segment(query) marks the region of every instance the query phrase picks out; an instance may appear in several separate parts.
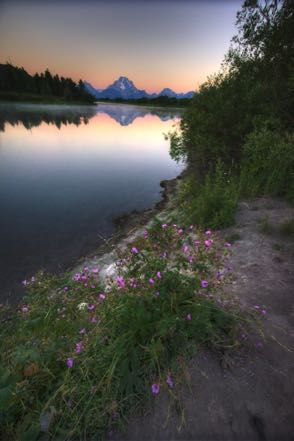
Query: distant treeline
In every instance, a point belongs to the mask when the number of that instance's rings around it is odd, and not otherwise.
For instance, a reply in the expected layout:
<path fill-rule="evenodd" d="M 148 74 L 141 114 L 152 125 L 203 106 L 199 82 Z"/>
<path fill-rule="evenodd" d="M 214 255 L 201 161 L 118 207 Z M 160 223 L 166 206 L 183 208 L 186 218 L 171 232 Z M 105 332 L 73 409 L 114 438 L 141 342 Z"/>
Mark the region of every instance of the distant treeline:
<path fill-rule="evenodd" d="M 61 102 L 83 102 L 90 103 L 94 102 L 94 98 L 85 90 L 83 82 L 80 80 L 77 84 L 70 78 L 59 77 L 58 73 L 53 76 L 47 68 L 44 73 L 32 75 L 28 74 L 25 69 L 14 66 L 9 63 L 4 64 L 0 64 L 0 99 L 22 100 L 20 99 L 36 101 L 40 98 L 40 101 Z"/>
<path fill-rule="evenodd" d="M 125 100 L 121 98 L 111 99 L 99 99 L 99 101 L 108 102 L 122 103 L 131 104 L 148 105 L 153 106 L 153 105 L 165 107 L 187 107 L 191 104 L 192 100 L 192 99 L 185 98 L 181 99 L 174 98 L 163 95 L 155 98 L 147 98 L 131 99 Z"/>

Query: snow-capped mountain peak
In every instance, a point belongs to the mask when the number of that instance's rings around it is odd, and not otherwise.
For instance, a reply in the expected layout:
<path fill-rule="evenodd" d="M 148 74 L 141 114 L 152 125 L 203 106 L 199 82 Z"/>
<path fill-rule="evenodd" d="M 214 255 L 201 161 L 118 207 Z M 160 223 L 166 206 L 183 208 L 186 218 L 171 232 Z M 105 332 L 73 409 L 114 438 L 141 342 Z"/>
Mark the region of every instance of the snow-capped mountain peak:
<path fill-rule="evenodd" d="M 171 89 L 167 88 L 163 89 L 159 94 L 149 94 L 144 90 L 137 89 L 133 82 L 129 78 L 125 76 L 121 76 L 106 88 L 102 90 L 100 89 L 95 89 L 90 83 L 84 82 L 85 87 L 87 91 L 93 95 L 98 99 L 105 99 L 103 98 L 114 99 L 119 98 L 127 100 L 131 99 L 148 98 L 152 98 L 162 96 L 167 96 L 171 98 L 191 98 L 194 94 L 193 92 L 183 93 L 178 94 Z"/>

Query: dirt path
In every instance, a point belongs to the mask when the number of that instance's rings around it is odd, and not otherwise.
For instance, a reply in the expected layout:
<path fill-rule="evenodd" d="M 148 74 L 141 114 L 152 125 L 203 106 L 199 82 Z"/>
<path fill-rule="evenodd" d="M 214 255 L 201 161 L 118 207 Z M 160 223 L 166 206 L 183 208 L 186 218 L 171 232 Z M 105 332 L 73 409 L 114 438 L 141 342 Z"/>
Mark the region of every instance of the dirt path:
<path fill-rule="evenodd" d="M 234 281 L 227 287 L 227 291 L 239 299 L 243 308 L 247 309 L 259 305 L 267 312 L 263 322 L 264 337 L 257 333 L 248 338 L 249 344 L 240 353 L 222 359 L 208 352 L 202 352 L 194 359 L 187 373 L 187 385 L 175 389 L 174 393 L 181 397 L 176 403 L 163 393 L 153 399 L 145 415 L 136 417 L 131 420 L 124 435 L 115 435 L 114 440 L 276 440 L 294 440 L 294 316 L 293 307 L 294 285 L 294 237 L 280 234 L 280 225 L 287 219 L 294 218 L 294 210 L 281 201 L 266 199 L 259 199 L 254 201 L 242 202 L 238 211 L 236 225 L 223 233 L 227 237 L 231 236 L 237 239 L 232 248 L 231 265 L 236 276 Z"/>

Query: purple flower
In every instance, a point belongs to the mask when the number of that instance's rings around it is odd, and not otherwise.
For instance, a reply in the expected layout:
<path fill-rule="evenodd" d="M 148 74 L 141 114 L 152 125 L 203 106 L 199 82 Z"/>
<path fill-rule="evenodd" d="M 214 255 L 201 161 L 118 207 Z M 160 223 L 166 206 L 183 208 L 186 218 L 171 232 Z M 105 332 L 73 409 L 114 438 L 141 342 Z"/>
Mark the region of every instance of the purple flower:
<path fill-rule="evenodd" d="M 125 286 L 125 281 L 123 276 L 117 276 L 117 279 L 116 280 L 120 288 L 124 288 Z"/>
<path fill-rule="evenodd" d="M 258 305 L 254 305 L 254 309 L 255 309 L 259 310 L 260 308 L 260 306 Z"/>
<path fill-rule="evenodd" d="M 95 289 L 97 287 L 93 284 L 92 284 L 89 286 L 93 289 Z"/>
<path fill-rule="evenodd" d="M 68 292 L 68 287 L 66 285 L 64 288 L 65 293 L 67 290 Z"/>
<path fill-rule="evenodd" d="M 210 236 L 212 234 L 211 230 L 207 230 L 205 233 L 205 235 Z"/>
<path fill-rule="evenodd" d="M 213 240 L 212 239 L 208 239 L 204 241 L 205 246 L 208 248 L 213 244 Z"/>
<path fill-rule="evenodd" d="M 157 273 L 157 278 L 160 279 L 161 279 L 161 273 L 159 270 Z"/>
<path fill-rule="evenodd" d="M 84 267 L 84 272 L 89 272 L 89 268 L 88 267 Z"/>
<path fill-rule="evenodd" d="M 29 310 L 27 306 L 25 305 L 24 305 L 21 310 L 22 310 L 23 313 L 27 313 Z"/>
<path fill-rule="evenodd" d="M 73 367 L 74 363 L 74 359 L 72 358 L 67 358 L 66 365 L 67 363 L 67 366 L 69 369 Z"/>
<path fill-rule="evenodd" d="M 146 229 L 143 234 L 144 239 L 148 239 L 148 232 Z"/>
<path fill-rule="evenodd" d="M 105 301 L 106 295 L 104 293 L 100 293 L 99 295 L 99 299 L 103 301 L 104 299 Z"/>
<path fill-rule="evenodd" d="M 262 309 L 261 312 L 262 315 L 266 315 L 267 313 L 268 312 L 264 309 Z"/>
<path fill-rule="evenodd" d="M 98 274 L 99 272 L 99 268 L 93 268 L 92 271 L 93 274 Z"/>
<path fill-rule="evenodd" d="M 97 317 L 94 316 L 90 319 L 91 323 L 97 323 Z"/>
<path fill-rule="evenodd" d="M 79 334 L 85 334 L 86 333 L 86 329 L 84 328 L 82 328 L 79 332 Z"/>
<path fill-rule="evenodd" d="M 166 224 L 162 224 L 162 229 L 167 229 L 168 227 L 169 226 L 165 223 Z"/>
<path fill-rule="evenodd" d="M 186 253 L 189 251 L 189 246 L 188 245 L 184 245 L 183 248 L 183 252 Z"/>
<path fill-rule="evenodd" d="M 76 353 L 80 353 L 82 349 L 82 342 L 78 342 L 80 343 L 76 343 Z"/>
<path fill-rule="evenodd" d="M 201 287 L 203 288 L 207 288 L 208 284 L 208 281 L 204 280 L 202 280 L 201 283 Z"/>
<path fill-rule="evenodd" d="M 25 280 L 21 282 L 23 283 L 22 284 L 25 286 L 26 286 L 30 283 L 26 280 Z"/>
<path fill-rule="evenodd" d="M 157 298 L 160 294 L 160 292 L 158 290 L 156 293 L 155 291 L 155 295 Z"/>
<path fill-rule="evenodd" d="M 186 316 L 186 320 L 191 321 L 192 319 L 192 317 L 190 313 Z"/>
<path fill-rule="evenodd" d="M 180 228 L 178 231 L 178 233 L 180 236 L 183 232 L 183 229 Z"/>
<path fill-rule="evenodd" d="M 166 381 L 166 382 L 170 388 L 173 388 L 174 386 L 174 384 L 171 376 L 169 375 L 168 374 Z"/>
<path fill-rule="evenodd" d="M 89 311 L 93 311 L 95 309 L 95 305 L 93 304 L 88 304 L 88 306 L 87 306 Z"/>
<path fill-rule="evenodd" d="M 224 246 L 228 248 L 230 248 L 232 246 L 231 243 L 227 243 L 229 242 L 225 243 L 225 245 Z"/>
<path fill-rule="evenodd" d="M 132 247 L 131 252 L 134 254 L 138 254 L 139 252 L 137 248 L 136 247 Z"/>
<path fill-rule="evenodd" d="M 80 273 L 76 273 L 73 278 L 74 281 L 80 281 L 81 279 L 81 274 Z"/>
<path fill-rule="evenodd" d="M 200 242 L 199 240 L 195 240 L 194 242 L 195 246 L 197 246 L 201 243 Z"/>
<path fill-rule="evenodd" d="M 155 283 L 153 278 L 150 278 L 149 281 L 150 284 L 153 285 Z"/>
<path fill-rule="evenodd" d="M 154 383 L 153 385 L 152 383 L 151 389 L 153 394 L 156 395 L 159 393 L 160 389 L 160 385 L 156 383 Z"/>
<path fill-rule="evenodd" d="M 189 262 L 191 264 L 193 260 L 193 256 L 188 256 L 187 259 Z"/>
<path fill-rule="evenodd" d="M 193 225 L 190 225 L 189 228 L 191 231 L 193 229 Z"/>

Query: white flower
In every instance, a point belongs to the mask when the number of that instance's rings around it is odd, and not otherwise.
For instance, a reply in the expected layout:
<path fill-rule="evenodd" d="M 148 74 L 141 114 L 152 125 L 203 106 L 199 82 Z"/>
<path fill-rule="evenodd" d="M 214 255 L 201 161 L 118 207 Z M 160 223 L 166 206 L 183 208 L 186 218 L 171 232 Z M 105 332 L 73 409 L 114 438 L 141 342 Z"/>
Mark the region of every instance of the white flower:
<path fill-rule="evenodd" d="M 81 303 L 77 306 L 79 310 L 83 310 L 87 307 L 87 303 L 83 302 Z"/>

